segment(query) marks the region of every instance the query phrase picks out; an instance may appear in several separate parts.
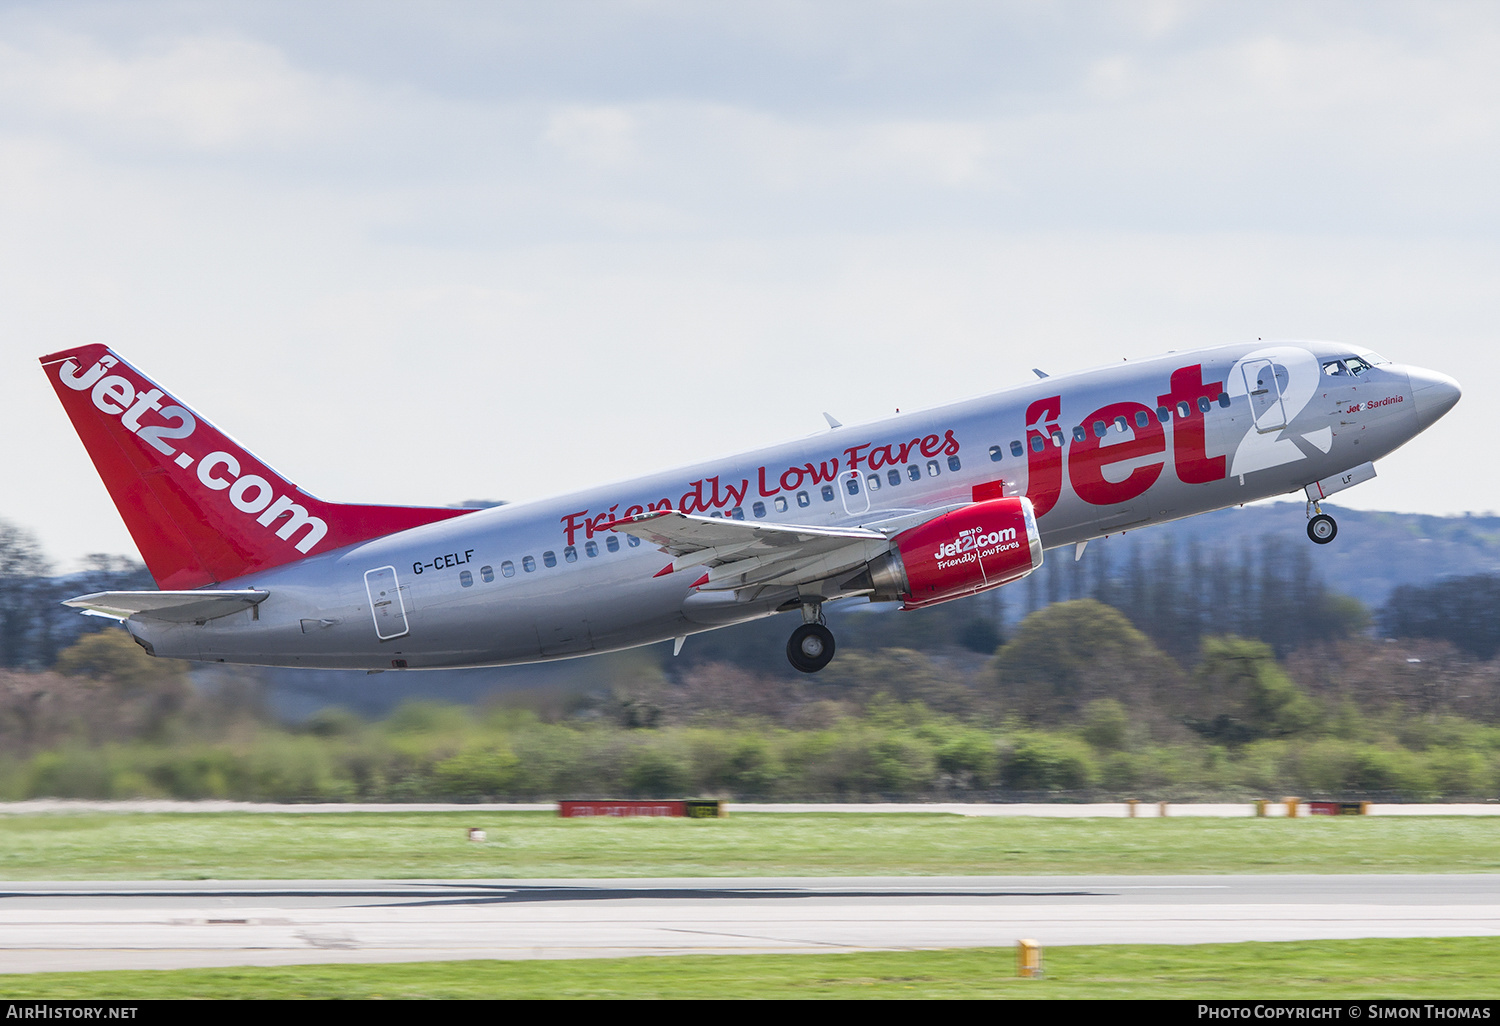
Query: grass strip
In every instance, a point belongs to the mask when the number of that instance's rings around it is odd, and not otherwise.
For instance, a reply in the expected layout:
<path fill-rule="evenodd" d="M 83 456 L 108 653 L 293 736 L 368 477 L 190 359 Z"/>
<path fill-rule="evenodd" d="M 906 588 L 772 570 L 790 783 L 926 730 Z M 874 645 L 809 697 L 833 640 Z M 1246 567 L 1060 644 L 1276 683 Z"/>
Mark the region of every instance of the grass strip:
<path fill-rule="evenodd" d="M 0 880 L 547 878 L 688 876 L 1334 873 L 1479 873 L 1500 871 L 1500 817 L 1335 817 L 1247 819 L 1111 819 L 975 818 L 936 814 L 744 814 L 707 822 L 681 819 L 563 820 L 550 813 L 429 813 L 309 814 L 38 813 L 0 816 Z M 483 844 L 466 840 L 470 826 L 487 831 Z"/>
<path fill-rule="evenodd" d="M 681 998 L 924 998 L 1277 1000 L 1492 999 L 1500 995 L 1494 967 L 1500 963 L 1500 938 L 1484 937 L 1190 945 L 1079 946 L 1046 951 L 1044 980 L 1017 979 L 1013 948 L 995 948 L 815 955 L 666 956 L 607 959 L 448 962 L 0 975 L 0 999 L 150 999 Z"/>

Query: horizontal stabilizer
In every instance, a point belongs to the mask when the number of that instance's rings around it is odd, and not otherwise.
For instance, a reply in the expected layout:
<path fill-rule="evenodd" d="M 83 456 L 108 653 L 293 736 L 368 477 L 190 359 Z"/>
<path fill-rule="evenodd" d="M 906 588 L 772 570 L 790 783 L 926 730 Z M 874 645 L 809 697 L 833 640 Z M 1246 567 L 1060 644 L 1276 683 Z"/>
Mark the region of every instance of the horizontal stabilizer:
<path fill-rule="evenodd" d="M 255 606 L 270 594 L 265 590 L 199 590 L 195 591 L 136 591 L 95 593 L 67 600 L 62 604 L 97 614 L 123 620 L 135 616 L 179 623 L 197 622 L 222 617 Z"/>

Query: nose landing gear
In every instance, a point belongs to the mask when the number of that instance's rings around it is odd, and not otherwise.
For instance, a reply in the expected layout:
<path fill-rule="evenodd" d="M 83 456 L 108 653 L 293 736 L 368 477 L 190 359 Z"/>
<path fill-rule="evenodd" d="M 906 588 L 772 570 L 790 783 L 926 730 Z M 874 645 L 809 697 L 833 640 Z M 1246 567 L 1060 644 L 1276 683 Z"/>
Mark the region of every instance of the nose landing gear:
<path fill-rule="evenodd" d="M 808 603 L 802 606 L 804 623 L 794 630 L 788 642 L 786 652 L 791 665 L 802 673 L 814 673 L 825 667 L 834 656 L 835 646 L 833 634 L 824 624 L 820 604 Z"/>
<path fill-rule="evenodd" d="M 1307 525 L 1307 534 L 1311 541 L 1318 544 L 1327 544 L 1334 540 L 1338 530 L 1336 522 L 1333 517 L 1322 513 L 1317 503 L 1309 503 L 1308 511 L 1310 518 Z"/>

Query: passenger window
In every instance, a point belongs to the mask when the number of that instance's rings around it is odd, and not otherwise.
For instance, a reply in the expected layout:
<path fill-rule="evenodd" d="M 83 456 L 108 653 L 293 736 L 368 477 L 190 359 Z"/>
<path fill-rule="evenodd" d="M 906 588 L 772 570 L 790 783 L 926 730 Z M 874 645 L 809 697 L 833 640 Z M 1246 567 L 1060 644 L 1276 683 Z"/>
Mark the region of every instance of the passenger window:
<path fill-rule="evenodd" d="M 508 560 L 501 563 L 501 572 L 503 576 L 508 578 L 515 576 L 515 568 L 513 562 Z"/>
<path fill-rule="evenodd" d="M 565 547 L 564 554 L 564 560 L 570 563 L 577 561 L 577 555 L 576 546 L 569 546 Z"/>
<path fill-rule="evenodd" d="M 742 507 L 735 507 L 729 511 L 729 517 L 738 520 L 744 520 L 744 516 Z"/>
<path fill-rule="evenodd" d="M 992 445 L 989 450 L 990 459 L 994 462 L 1000 462 L 1003 457 L 1003 447 L 999 445 Z"/>
<path fill-rule="evenodd" d="M 753 515 L 757 518 L 763 518 L 766 514 L 766 508 L 764 502 L 758 501 L 753 504 L 752 509 Z"/>
<path fill-rule="evenodd" d="M 879 474 L 875 473 L 870 473 L 867 478 L 868 488 L 870 492 L 878 491 L 881 486 L 881 480 Z"/>
<path fill-rule="evenodd" d="M 1171 417 L 1171 413 L 1170 409 L 1164 406 L 1159 406 L 1156 412 L 1158 421 L 1162 423 L 1166 423 L 1170 421 Z"/>
<path fill-rule="evenodd" d="M 461 586 L 467 588 L 473 586 L 473 576 L 471 572 L 466 569 L 459 574 Z"/>
<path fill-rule="evenodd" d="M 1064 446 L 1065 440 L 1063 435 L 1059 429 L 1053 429 L 1050 436 L 1051 440 L 1056 448 L 1061 448 Z"/>
<path fill-rule="evenodd" d="M 533 572 L 536 568 L 535 560 L 531 555 L 523 557 L 522 565 L 524 572 L 529 573 Z"/>
<path fill-rule="evenodd" d="M 1212 404 L 1208 398 L 1200 396 L 1197 402 L 1200 412 L 1206 413 L 1210 411 Z"/>
<path fill-rule="evenodd" d="M 1227 409 L 1231 406 L 1231 401 L 1227 392 L 1221 392 L 1217 399 L 1218 404 L 1223 408 Z"/>
<path fill-rule="evenodd" d="M 1120 433 L 1125 433 L 1130 429 L 1125 417 L 1123 415 L 1115 417 L 1114 424 Z"/>
<path fill-rule="evenodd" d="M 940 469 L 936 459 L 928 462 L 927 467 L 928 475 L 931 477 L 937 477 L 940 473 Z"/>
<path fill-rule="evenodd" d="M 617 552 L 620 547 L 619 536 L 611 532 L 606 538 L 606 547 L 609 552 Z"/>
<path fill-rule="evenodd" d="M 486 583 L 490 583 L 494 581 L 495 574 L 492 566 L 487 565 L 482 567 L 480 572 L 482 580 Z"/>
<path fill-rule="evenodd" d="M 911 464 L 907 469 L 908 478 L 912 481 L 919 481 L 921 477 L 921 470 L 919 466 L 915 464 Z"/>
<path fill-rule="evenodd" d="M 948 465 L 950 470 L 955 472 L 961 469 L 961 465 L 960 458 L 956 455 L 952 455 L 948 457 Z"/>
<path fill-rule="evenodd" d="M 627 535 L 627 544 L 631 547 L 638 547 L 641 543 L 641 539 L 633 535 Z"/>
<path fill-rule="evenodd" d="M 1077 442 L 1081 442 L 1085 441 L 1087 437 L 1087 433 L 1084 427 L 1080 426 L 1076 426 L 1073 430 L 1074 440 Z"/>
<path fill-rule="evenodd" d="M 557 558 L 554 551 L 549 550 L 544 552 L 543 557 L 544 564 L 549 568 L 555 567 L 557 563 Z"/>
<path fill-rule="evenodd" d="M 821 489 L 821 496 L 825 502 L 829 502 L 833 501 L 835 495 L 833 486 L 829 485 L 824 485 Z"/>
<path fill-rule="evenodd" d="M 1184 400 L 1179 402 L 1177 405 L 1177 412 L 1179 417 L 1186 418 L 1191 416 L 1191 409 L 1188 403 Z"/>
<path fill-rule="evenodd" d="M 1033 451 L 1039 453 L 1043 451 L 1045 443 L 1040 435 L 1033 435 L 1031 439 L 1031 447 Z"/>
<path fill-rule="evenodd" d="M 786 498 L 783 496 L 777 496 L 774 500 L 774 506 L 777 512 L 786 512 L 788 508 L 788 504 Z"/>
<path fill-rule="evenodd" d="M 585 553 L 590 558 L 594 558 L 598 556 L 598 547 L 597 542 L 590 540 L 585 543 Z"/>
<path fill-rule="evenodd" d="M 858 495 L 860 491 L 859 479 L 855 476 L 850 475 L 845 481 L 846 492 L 850 495 Z"/>
<path fill-rule="evenodd" d="M 1135 420 L 1137 427 L 1143 428 L 1147 426 L 1150 421 L 1151 417 L 1150 413 L 1144 410 L 1139 410 L 1135 416 Z"/>
<path fill-rule="evenodd" d="M 1011 451 L 1013 456 L 1020 457 L 1024 455 L 1024 449 L 1020 440 L 1013 440 L 1010 444 Z"/>
<path fill-rule="evenodd" d="M 901 478 L 900 471 L 894 468 L 888 471 L 887 478 L 889 482 L 892 486 L 899 485 Z"/>
<path fill-rule="evenodd" d="M 1100 420 L 1096 420 L 1092 426 L 1094 434 L 1097 438 L 1104 438 L 1107 432 L 1108 427 L 1104 421 Z"/>
<path fill-rule="evenodd" d="M 809 494 L 805 491 L 799 491 L 796 496 L 798 506 L 804 508 L 809 506 L 811 502 Z"/>
<path fill-rule="evenodd" d="M 715 519 L 722 518 L 723 514 L 716 510 L 710 512 L 710 517 Z"/>

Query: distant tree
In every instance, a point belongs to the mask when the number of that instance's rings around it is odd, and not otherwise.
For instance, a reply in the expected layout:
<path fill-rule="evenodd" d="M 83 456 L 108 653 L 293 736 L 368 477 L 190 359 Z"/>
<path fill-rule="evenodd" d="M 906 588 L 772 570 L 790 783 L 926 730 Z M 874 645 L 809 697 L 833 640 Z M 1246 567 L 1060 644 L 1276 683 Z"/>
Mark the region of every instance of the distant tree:
<path fill-rule="evenodd" d="M 1077 721 L 1091 702 L 1112 697 L 1146 713 L 1154 704 L 1158 693 L 1182 685 L 1182 670 L 1118 611 L 1091 599 L 1056 604 L 1029 616 L 1000 651 L 993 664 L 993 674 L 1004 703 L 1035 722 Z"/>
<path fill-rule="evenodd" d="M 1129 720 L 1123 705 L 1114 698 L 1093 701 L 1085 708 L 1083 738 L 1098 749 L 1117 750 L 1126 748 Z"/>
<path fill-rule="evenodd" d="M 103 684 L 113 684 L 129 689 L 175 696 L 182 694 L 187 687 L 186 673 L 189 665 L 183 661 L 149 656 L 124 629 L 110 629 L 86 635 L 59 654 L 55 668 L 65 675 L 89 678 Z"/>
<path fill-rule="evenodd" d="M 5 520 L 0 520 L 0 665 L 13 668 L 33 661 L 33 640 L 36 633 L 49 581 L 50 565 L 36 539 L 30 532 Z"/>
<path fill-rule="evenodd" d="M 10 755 L 69 740 L 94 746 L 114 740 L 159 736 L 168 722 L 177 722 L 192 698 L 184 662 L 153 658 L 145 654 L 122 629 L 110 628 L 84 637 L 64 652 L 58 672 L 0 671 L 0 748 Z"/>
<path fill-rule="evenodd" d="M 988 618 L 976 618 L 961 626 L 957 639 L 964 648 L 978 653 L 991 654 L 999 647 L 1003 639 L 996 620 Z"/>
<path fill-rule="evenodd" d="M 456 798 L 490 798 L 507 794 L 516 775 L 519 761 L 513 751 L 502 743 L 492 743 L 487 746 L 464 749 L 433 766 L 434 783 L 441 793 Z"/>
<path fill-rule="evenodd" d="M 1443 638 L 1408 638 L 1399 643 L 1360 637 L 1330 645 L 1303 649 L 1284 662 L 1287 673 L 1323 705 L 1352 725 L 1351 708 L 1359 718 L 1389 714 L 1392 720 L 1405 724 L 1437 714 L 1456 715 L 1488 723 L 1500 723 L 1500 660 L 1481 662 Z"/>
<path fill-rule="evenodd" d="M 1093 597 L 1102 601 L 1113 596 L 1122 612 L 1168 654 L 1186 665 L 1197 658 L 1205 634 L 1227 634 L 1257 638 L 1271 645 L 1279 657 L 1310 643 L 1342 640 L 1367 627 L 1370 618 L 1358 600 L 1329 592 L 1316 574 L 1305 546 L 1290 550 L 1270 536 L 1247 540 L 1239 553 L 1219 545 L 1206 555 L 1197 540 L 1189 540 L 1185 561 L 1178 556 L 1175 534 L 1153 542 L 1133 542 L 1121 581 L 1096 572 L 1092 582 Z"/>
<path fill-rule="evenodd" d="M 28 641 L 28 662 L 38 666 L 52 666 L 59 652 L 86 634 L 111 628 L 112 620 L 83 615 L 79 610 L 61 604 L 67 599 L 85 594 L 108 591 L 153 590 L 156 586 L 140 561 L 124 556 L 93 552 L 82 559 L 83 568 L 73 573 L 52 577 L 39 586 L 36 614 Z"/>
<path fill-rule="evenodd" d="M 910 649 L 880 648 L 872 651 L 858 650 L 844 652 L 820 674 L 820 690 L 860 705 L 869 703 L 882 693 L 902 702 L 920 701 L 934 709 L 957 715 L 973 712 L 979 697 L 966 679 L 926 653 Z"/>
<path fill-rule="evenodd" d="M 1202 657 L 1192 676 L 1196 692 L 1192 715 L 1187 718 L 1188 726 L 1208 737 L 1231 745 L 1264 738 L 1301 734 L 1315 725 L 1320 717 L 1320 708 L 1280 669 L 1272 649 L 1263 642 L 1232 637 L 1204 639 Z"/>
<path fill-rule="evenodd" d="M 59 652 L 84 634 L 105 628 L 109 621 L 81 615 L 78 610 L 61 605 L 65 599 L 92 592 L 116 590 L 141 590 L 155 587 L 140 562 L 120 556 L 93 554 L 85 557 L 82 571 L 52 577 L 52 564 L 31 532 L 0 518 L 0 667 L 40 669 L 51 665 Z"/>
<path fill-rule="evenodd" d="M 1082 561 L 1092 569 L 1092 577 L 1089 596 L 1104 604 L 1118 608 L 1123 599 L 1123 594 L 1114 580 L 1112 554 L 1114 550 L 1108 543 L 1091 547 Z"/>
<path fill-rule="evenodd" d="M 1091 753 L 1086 746 L 1074 740 L 1039 734 L 1024 733 L 1015 738 L 1003 758 L 1001 772 L 1003 784 L 1008 788 L 1019 791 L 1071 791 L 1088 787 L 1097 782 L 1098 771 Z"/>
<path fill-rule="evenodd" d="M 1445 579 L 1429 586 L 1404 585 L 1395 589 L 1380 614 L 1380 625 L 1387 634 L 1394 637 L 1445 639 L 1463 651 L 1483 660 L 1492 660 L 1500 650 L 1500 575 L 1483 574 L 1471 576 Z"/>

